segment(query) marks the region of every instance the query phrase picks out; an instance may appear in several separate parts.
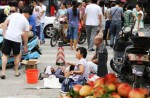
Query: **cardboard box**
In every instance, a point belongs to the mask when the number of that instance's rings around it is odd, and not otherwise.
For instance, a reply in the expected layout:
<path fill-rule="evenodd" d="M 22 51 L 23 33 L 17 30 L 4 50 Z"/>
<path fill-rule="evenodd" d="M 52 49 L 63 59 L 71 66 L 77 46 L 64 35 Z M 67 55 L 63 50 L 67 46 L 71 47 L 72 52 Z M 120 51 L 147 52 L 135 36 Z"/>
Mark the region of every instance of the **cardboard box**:
<path fill-rule="evenodd" d="M 25 65 L 25 70 L 30 69 L 37 69 L 37 66 L 39 62 L 37 59 L 29 59 L 31 60 L 26 61 L 28 60 L 23 60 L 21 63 Z"/>

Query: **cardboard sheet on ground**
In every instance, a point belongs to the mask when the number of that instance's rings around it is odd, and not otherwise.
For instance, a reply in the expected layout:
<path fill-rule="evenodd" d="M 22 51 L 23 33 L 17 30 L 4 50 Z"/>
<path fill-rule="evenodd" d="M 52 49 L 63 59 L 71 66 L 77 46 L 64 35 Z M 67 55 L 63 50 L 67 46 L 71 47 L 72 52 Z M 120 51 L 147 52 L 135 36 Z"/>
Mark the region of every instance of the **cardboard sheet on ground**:
<path fill-rule="evenodd" d="M 44 87 L 47 88 L 58 88 L 56 89 L 61 88 L 61 83 L 59 83 L 59 79 L 57 78 L 44 78 Z"/>

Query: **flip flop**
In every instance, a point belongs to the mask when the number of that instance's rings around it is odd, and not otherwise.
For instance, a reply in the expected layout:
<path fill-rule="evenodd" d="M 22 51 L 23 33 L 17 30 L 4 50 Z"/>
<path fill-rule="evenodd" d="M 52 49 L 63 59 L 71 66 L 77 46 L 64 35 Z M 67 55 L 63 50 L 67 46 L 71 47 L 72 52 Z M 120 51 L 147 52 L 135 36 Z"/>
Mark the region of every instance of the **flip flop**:
<path fill-rule="evenodd" d="M 1 79 L 5 79 L 5 75 L 1 75 Z"/>
<path fill-rule="evenodd" d="M 21 75 L 18 71 L 18 75 L 14 75 L 17 77 L 19 77 Z"/>

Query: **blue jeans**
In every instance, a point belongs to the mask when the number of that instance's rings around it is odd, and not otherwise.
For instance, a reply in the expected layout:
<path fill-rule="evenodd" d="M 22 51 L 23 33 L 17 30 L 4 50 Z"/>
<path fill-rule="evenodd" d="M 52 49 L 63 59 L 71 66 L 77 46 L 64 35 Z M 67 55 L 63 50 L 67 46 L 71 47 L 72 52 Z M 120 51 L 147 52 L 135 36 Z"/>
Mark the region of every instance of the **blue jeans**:
<path fill-rule="evenodd" d="M 78 36 L 78 28 L 76 27 L 69 27 L 70 39 L 73 40 L 77 40 Z"/>
<path fill-rule="evenodd" d="M 111 22 L 110 29 L 110 38 L 111 36 L 110 40 L 110 44 L 112 47 L 115 43 L 115 42 L 119 35 L 120 30 L 121 32 L 122 25 L 122 21 L 119 20 L 117 21 L 112 20 Z"/>
<path fill-rule="evenodd" d="M 44 32 L 43 31 L 44 27 L 44 23 L 40 23 L 40 39 L 43 43 L 45 41 Z"/>

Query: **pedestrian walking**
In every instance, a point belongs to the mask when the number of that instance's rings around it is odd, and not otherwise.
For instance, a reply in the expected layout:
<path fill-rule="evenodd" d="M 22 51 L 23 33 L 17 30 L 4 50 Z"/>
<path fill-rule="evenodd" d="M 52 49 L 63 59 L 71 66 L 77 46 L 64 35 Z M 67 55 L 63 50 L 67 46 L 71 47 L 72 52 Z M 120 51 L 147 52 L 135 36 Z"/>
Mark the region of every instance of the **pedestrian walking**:
<path fill-rule="evenodd" d="M 67 13 L 68 19 L 69 32 L 70 36 L 70 47 L 72 51 L 73 49 L 76 50 L 77 46 L 77 41 L 78 43 L 77 39 L 78 41 L 78 25 L 80 18 L 79 8 L 78 10 L 77 7 L 77 2 L 75 1 L 72 2 L 72 7 L 68 9 Z M 74 49 L 73 47 L 74 44 Z"/>
<path fill-rule="evenodd" d="M 44 32 L 43 31 L 45 19 L 46 11 L 46 6 L 43 4 L 42 3 L 43 0 L 39 0 L 38 3 L 38 4 L 41 8 L 40 15 L 41 13 L 41 17 L 39 18 L 41 18 L 40 23 L 40 36 L 41 44 L 44 44 L 45 42 Z"/>
<path fill-rule="evenodd" d="M 121 3 L 120 1 L 116 1 L 116 6 L 111 8 L 110 13 L 111 18 L 110 33 L 111 37 L 110 42 L 110 47 L 113 47 L 115 43 L 114 44 L 115 41 L 118 37 L 120 30 L 121 32 L 122 24 L 121 18 L 123 15 L 123 8 L 119 6 Z"/>
<path fill-rule="evenodd" d="M 29 9 L 31 8 L 25 7 L 22 13 L 23 14 L 18 13 L 14 13 L 9 16 L 5 21 L 3 27 L 3 34 L 4 40 L 2 48 L 2 68 L 1 79 L 5 79 L 5 72 L 8 56 L 9 56 L 12 49 L 13 53 L 15 59 L 14 61 L 15 69 L 15 76 L 17 77 L 21 74 L 18 71 L 18 67 L 20 60 L 20 55 L 19 57 L 20 52 L 20 49 L 22 41 L 22 39 L 24 43 L 24 47 L 23 47 L 25 52 L 27 52 L 28 48 L 27 49 L 27 44 L 28 40 L 27 33 L 29 30 L 29 23 L 27 19 L 29 18 L 32 13 L 33 12 Z"/>
<path fill-rule="evenodd" d="M 35 18 L 36 26 L 36 34 L 40 40 L 40 22 L 41 18 L 40 17 L 41 7 L 37 5 L 37 4 L 36 0 L 32 0 L 31 5 L 32 3 L 33 8 L 34 6 L 33 13 Z"/>
<path fill-rule="evenodd" d="M 90 51 L 94 51 L 93 47 L 94 43 L 94 38 L 96 34 L 99 23 L 100 25 L 100 29 L 102 26 L 102 10 L 97 4 L 97 0 L 90 0 L 92 1 L 91 4 L 87 5 L 85 10 L 84 23 L 86 26 L 87 37 L 88 49 Z"/>
<path fill-rule="evenodd" d="M 108 41 L 107 43 L 108 38 L 110 35 L 110 26 L 111 22 L 110 17 L 110 4 L 107 3 L 106 5 L 107 9 L 106 14 L 106 23 L 104 33 L 103 39 L 105 40 L 105 45 L 108 45 Z"/>
<path fill-rule="evenodd" d="M 23 10 L 25 6 L 24 4 L 24 0 L 19 0 L 18 5 L 18 12 L 21 13 L 22 13 Z"/>

